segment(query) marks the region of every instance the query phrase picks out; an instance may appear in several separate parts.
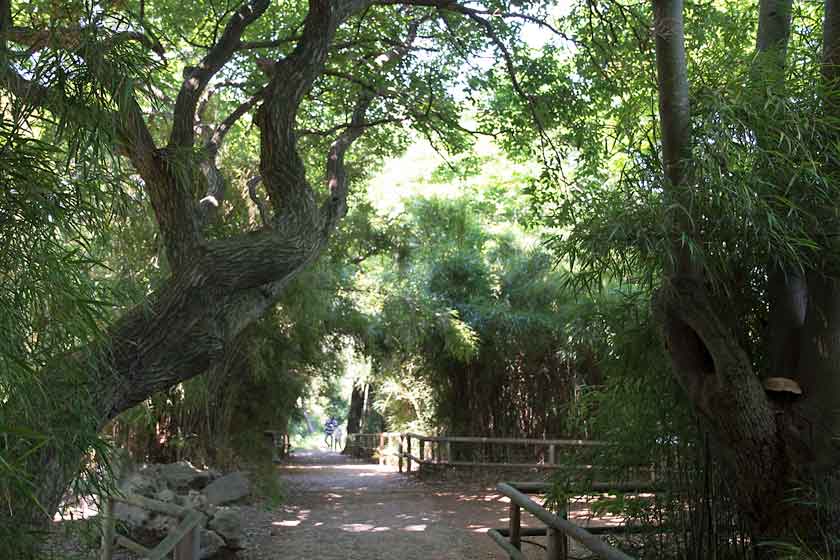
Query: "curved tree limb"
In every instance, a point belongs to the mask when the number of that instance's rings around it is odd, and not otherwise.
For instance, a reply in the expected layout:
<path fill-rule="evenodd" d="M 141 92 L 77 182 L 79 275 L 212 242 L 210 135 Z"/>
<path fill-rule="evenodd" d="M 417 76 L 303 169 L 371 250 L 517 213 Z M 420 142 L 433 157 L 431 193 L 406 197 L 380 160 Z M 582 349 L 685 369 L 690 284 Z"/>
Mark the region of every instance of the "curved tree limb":
<path fill-rule="evenodd" d="M 195 136 L 194 123 L 197 105 L 202 93 L 212 77 L 227 63 L 236 51 L 240 43 L 240 39 L 246 28 L 263 14 L 270 4 L 270 0 L 247 0 L 230 18 L 221 36 L 197 66 L 185 68 L 183 81 L 176 100 L 173 118 L 173 125 L 169 141 L 169 147 L 188 147 L 193 145 Z"/>

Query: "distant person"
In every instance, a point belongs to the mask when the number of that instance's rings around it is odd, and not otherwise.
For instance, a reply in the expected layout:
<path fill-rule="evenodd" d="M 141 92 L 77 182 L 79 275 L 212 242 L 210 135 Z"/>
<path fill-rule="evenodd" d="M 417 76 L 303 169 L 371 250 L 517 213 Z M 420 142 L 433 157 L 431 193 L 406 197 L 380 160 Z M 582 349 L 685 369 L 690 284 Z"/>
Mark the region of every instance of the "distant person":
<path fill-rule="evenodd" d="M 326 422 L 324 430 L 325 434 L 325 442 L 328 448 L 332 449 L 333 443 L 333 434 L 335 430 L 338 426 L 338 420 L 334 417 L 330 417 L 328 421 Z"/>
<path fill-rule="evenodd" d="M 341 425 L 338 425 L 335 429 L 333 433 L 333 450 L 338 450 L 341 446 L 341 441 L 343 437 L 343 429 Z"/>

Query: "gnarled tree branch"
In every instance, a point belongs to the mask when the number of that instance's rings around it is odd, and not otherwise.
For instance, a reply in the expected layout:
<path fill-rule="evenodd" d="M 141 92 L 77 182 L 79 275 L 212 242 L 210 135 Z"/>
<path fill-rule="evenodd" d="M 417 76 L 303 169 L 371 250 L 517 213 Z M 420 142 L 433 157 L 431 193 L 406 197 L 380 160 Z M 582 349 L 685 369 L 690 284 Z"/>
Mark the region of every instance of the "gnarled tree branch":
<path fill-rule="evenodd" d="M 170 147 L 188 147 L 194 144 L 194 123 L 197 104 L 205 88 L 211 79 L 230 59 L 236 51 L 240 43 L 240 39 L 246 28 L 263 14 L 270 4 L 270 0 L 248 0 L 230 18 L 221 36 L 197 66 L 185 68 L 183 81 L 176 100 L 173 118 L 173 125 L 169 142 Z"/>

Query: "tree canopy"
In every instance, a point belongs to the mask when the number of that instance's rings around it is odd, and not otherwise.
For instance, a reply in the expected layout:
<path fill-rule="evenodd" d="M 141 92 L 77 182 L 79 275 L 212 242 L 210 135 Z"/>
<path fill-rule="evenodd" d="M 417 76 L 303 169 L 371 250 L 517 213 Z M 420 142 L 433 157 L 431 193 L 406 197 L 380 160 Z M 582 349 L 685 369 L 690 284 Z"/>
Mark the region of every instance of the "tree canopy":
<path fill-rule="evenodd" d="M 230 460 L 251 428 L 302 422 L 306 399 L 320 394 L 336 410 L 349 405 L 350 424 L 476 435 L 605 437 L 629 455 L 678 456 L 680 484 L 694 492 L 668 511 L 701 524 L 726 510 L 751 543 L 795 540 L 837 552 L 838 514 L 830 505 L 840 493 L 840 316 L 838 278 L 838 2 L 625 0 L 533 1 L 374 0 L 0 1 L 0 221 L 2 228 L 0 311 L 0 543 L 16 543 L 7 556 L 27 557 L 67 491 L 98 492 L 108 485 L 109 445 L 125 445 L 144 459 L 190 456 L 209 462 Z M 353 353 L 370 365 L 349 396 L 339 397 L 339 382 Z M 725 545 L 691 535 L 680 546 L 699 555 Z M 706 489 L 712 482 L 726 507 L 715 513 Z M 424 169 L 417 146 L 437 154 L 439 161 Z M 779 378 L 797 391 L 780 394 Z"/>

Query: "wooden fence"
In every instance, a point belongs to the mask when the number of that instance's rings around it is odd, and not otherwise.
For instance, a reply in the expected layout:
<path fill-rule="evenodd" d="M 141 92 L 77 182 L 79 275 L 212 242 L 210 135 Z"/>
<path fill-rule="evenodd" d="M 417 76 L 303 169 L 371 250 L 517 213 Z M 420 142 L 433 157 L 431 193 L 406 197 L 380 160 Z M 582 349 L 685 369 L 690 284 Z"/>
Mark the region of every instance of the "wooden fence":
<path fill-rule="evenodd" d="M 101 516 L 103 525 L 102 534 L 101 560 L 111 560 L 115 546 L 122 547 L 139 555 L 145 560 L 161 560 L 172 552 L 174 560 L 199 560 L 200 548 L 200 530 L 205 516 L 199 511 L 137 495 L 115 496 L 103 497 L 103 509 Z M 114 502 L 120 502 L 148 510 L 173 516 L 181 519 L 181 523 L 173 530 L 156 546 L 150 549 L 124 536 L 115 533 Z"/>
<path fill-rule="evenodd" d="M 510 499 L 509 527 L 504 529 L 492 529 L 487 533 L 508 555 L 511 560 L 526 560 L 521 550 L 522 537 L 531 536 L 547 536 L 546 560 L 567 560 L 569 556 L 569 539 L 574 540 L 596 556 L 604 560 L 635 560 L 620 550 L 607 544 L 596 535 L 628 529 L 620 526 L 583 528 L 567 520 L 568 509 L 554 513 L 547 510 L 527 495 L 532 494 L 545 494 L 551 486 L 546 483 L 527 482 L 523 483 L 510 482 L 497 484 L 497 490 Z M 602 492 L 650 492 L 656 490 L 655 483 L 595 483 L 591 485 L 592 490 Z M 545 525 L 541 528 L 521 528 L 521 512 L 523 508 Z"/>
<path fill-rule="evenodd" d="M 390 457 L 396 458 L 401 473 L 404 469 L 411 473 L 413 465 L 438 465 L 507 468 L 571 469 L 584 470 L 592 467 L 586 464 L 570 465 L 568 461 L 558 462 L 559 450 L 579 450 L 608 445 L 604 442 L 584 440 L 562 439 L 535 439 L 447 436 L 429 436 L 411 433 L 386 432 L 382 433 L 348 434 L 347 446 L 353 452 L 370 454 L 379 458 L 381 462 Z M 504 451 L 501 455 L 520 457 L 516 459 L 496 460 L 499 455 L 487 454 L 475 448 L 493 446 Z M 515 448 L 530 449 L 524 456 L 511 452 Z M 472 450 L 474 457 L 466 458 Z"/>
<path fill-rule="evenodd" d="M 396 458 L 400 471 L 412 472 L 412 465 L 443 465 L 498 468 L 528 468 L 585 470 L 595 468 L 587 464 L 572 464 L 567 460 L 558 463 L 559 453 L 589 449 L 609 444 L 597 441 L 564 439 L 532 439 L 449 436 L 428 436 L 411 433 L 385 432 L 386 433 L 348 434 L 348 448 L 377 457 L 382 462 L 388 458 Z M 634 560 L 629 555 L 607 544 L 597 535 L 617 531 L 629 532 L 631 528 L 619 526 L 582 528 L 567 520 L 568 507 L 557 513 L 551 513 L 527 495 L 532 494 L 544 494 L 550 489 L 550 484 L 539 482 L 498 483 L 497 490 L 510 499 L 509 527 L 489 530 L 489 534 L 508 554 L 510 560 L 526 560 L 521 550 L 522 537 L 543 536 L 547 538 L 546 560 L 568 560 L 569 539 L 575 540 L 597 557 L 606 560 Z M 531 461 L 494 461 L 457 459 L 457 447 L 467 445 L 523 447 L 530 449 Z M 637 472 L 646 480 L 628 483 L 594 482 L 589 484 L 590 489 L 597 492 L 651 492 L 657 489 L 651 468 L 640 465 Z M 544 526 L 539 528 L 522 528 L 521 513 L 523 509 L 541 521 Z"/>

